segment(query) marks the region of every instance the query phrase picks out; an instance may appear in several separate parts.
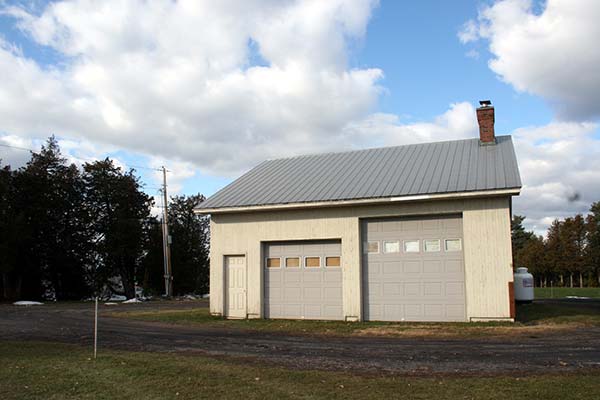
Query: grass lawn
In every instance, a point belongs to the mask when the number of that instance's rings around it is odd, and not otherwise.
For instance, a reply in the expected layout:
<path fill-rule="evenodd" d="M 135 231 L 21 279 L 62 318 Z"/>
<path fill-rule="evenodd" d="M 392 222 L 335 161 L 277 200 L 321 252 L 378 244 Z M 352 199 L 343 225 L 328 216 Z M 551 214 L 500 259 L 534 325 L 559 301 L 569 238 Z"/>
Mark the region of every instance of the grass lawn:
<path fill-rule="evenodd" d="M 339 321 L 279 320 L 252 319 L 248 320 L 228 320 L 210 315 L 207 307 L 188 310 L 177 310 L 112 312 L 109 316 L 167 323 L 238 329 L 306 334 L 343 335 L 388 335 L 414 337 L 497 336 L 532 334 L 540 331 L 573 329 L 585 325 L 600 326 L 600 313 L 596 307 L 579 304 L 550 305 L 533 303 L 517 307 L 517 323 L 504 322 L 452 323 L 343 322 Z"/>
<path fill-rule="evenodd" d="M 519 377 L 429 377 L 362 376 L 344 373 L 317 371 L 298 371 L 252 364 L 241 364 L 197 356 L 172 355 L 132 352 L 102 351 L 96 361 L 90 360 L 91 350 L 71 345 L 29 342 L 0 342 L 0 398 L 5 400 L 18 399 L 203 399 L 314 399 L 319 398 L 338 399 L 378 399 L 382 398 L 441 399 L 581 399 L 600 398 L 600 375 L 596 373 L 561 374 Z"/>
<path fill-rule="evenodd" d="M 574 296 L 596 298 L 600 298 L 600 288 L 563 288 L 534 288 L 534 292 L 535 298 L 541 299 L 550 298 L 564 298 L 568 296 Z"/>

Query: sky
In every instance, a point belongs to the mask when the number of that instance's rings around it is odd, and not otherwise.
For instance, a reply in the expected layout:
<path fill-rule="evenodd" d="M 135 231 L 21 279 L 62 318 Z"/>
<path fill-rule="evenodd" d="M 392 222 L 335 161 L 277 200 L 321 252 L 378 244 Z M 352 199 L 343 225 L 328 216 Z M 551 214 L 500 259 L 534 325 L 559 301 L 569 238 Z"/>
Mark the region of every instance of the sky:
<path fill-rule="evenodd" d="M 600 200 L 600 48 L 594 39 L 600 37 L 600 4 L 597 0 L 397 1 L 356 0 L 300 1 L 282 0 L 212 1 L 132 0 L 0 1 L 0 144 L 37 150 L 48 136 L 55 134 L 66 157 L 75 163 L 111 156 L 120 167 L 136 168 L 149 194 L 156 195 L 163 176 L 155 168 L 167 166 L 170 194 L 212 194 L 263 160 L 304 154 L 477 137 L 475 110 L 480 99 L 491 99 L 496 109 L 496 133 L 513 135 L 523 183 L 522 195 L 514 199 L 514 213 L 527 216 L 525 226 L 541 234 L 554 219 L 587 212 L 591 203 Z M 27 161 L 29 152 L 0 145 L 1 162 L 17 168 Z"/>

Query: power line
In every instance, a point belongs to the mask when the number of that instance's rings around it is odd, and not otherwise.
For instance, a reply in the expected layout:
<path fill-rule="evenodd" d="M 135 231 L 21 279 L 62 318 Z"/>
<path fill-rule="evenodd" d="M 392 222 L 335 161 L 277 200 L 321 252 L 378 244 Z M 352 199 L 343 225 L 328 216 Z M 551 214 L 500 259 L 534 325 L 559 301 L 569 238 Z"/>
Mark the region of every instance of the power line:
<path fill-rule="evenodd" d="M 4 144 L 0 143 L 0 146 L 10 148 L 27 151 L 34 152 L 36 151 L 28 148 L 27 148 L 15 146 Z"/>

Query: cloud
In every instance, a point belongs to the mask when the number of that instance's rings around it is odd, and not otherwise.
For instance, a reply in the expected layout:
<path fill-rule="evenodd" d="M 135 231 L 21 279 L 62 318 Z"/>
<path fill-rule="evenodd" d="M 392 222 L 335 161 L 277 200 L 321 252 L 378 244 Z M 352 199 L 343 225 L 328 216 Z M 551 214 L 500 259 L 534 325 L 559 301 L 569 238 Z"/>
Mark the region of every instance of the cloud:
<path fill-rule="evenodd" d="M 514 141 L 522 178 L 524 184 L 521 196 L 517 197 L 514 202 L 514 213 L 527 215 L 526 226 L 542 235 L 553 219 L 571 216 L 576 213 L 587 213 L 592 202 L 600 200 L 600 181 L 597 176 L 600 169 L 600 140 L 597 136 L 598 124 L 586 122 L 553 122 L 543 126 L 519 128 L 513 132 Z"/>
<path fill-rule="evenodd" d="M 482 39 L 489 42 L 489 50 L 494 56 L 489 62 L 490 68 L 518 91 L 526 92 L 543 97 L 552 105 L 561 120 L 584 120 L 600 116 L 600 75 L 597 70 L 600 63 L 600 48 L 594 39 L 600 37 L 600 3 L 596 0 L 548 0 L 542 4 L 542 11 L 537 13 L 531 0 L 502 0 L 480 10 L 477 20 L 469 20 L 458 34 L 459 39 L 465 44 Z"/>
<path fill-rule="evenodd" d="M 345 127 L 343 132 L 346 141 L 354 143 L 357 147 L 397 145 L 477 137 L 478 133 L 478 128 L 476 120 L 475 108 L 468 102 L 451 103 L 449 109 L 438 116 L 434 117 L 432 121 L 404 122 L 396 114 L 380 113 L 374 113 L 360 120 L 350 123 Z"/>
<path fill-rule="evenodd" d="M 60 62 L 55 65 L 43 65 L 27 54 L 23 54 L 12 44 L 0 41 L 0 75 L 12 77 L 0 82 L 0 131 L 23 137 L 45 137 L 52 133 L 68 138 L 123 148 L 150 156 L 193 164 L 205 173 L 234 176 L 265 158 L 335 149 L 348 122 L 366 118 L 376 106 L 381 90 L 378 84 L 384 73 L 376 68 L 350 69 L 346 61 L 351 43 L 362 40 L 376 0 L 290 1 L 201 2 L 197 1 L 104 1 L 100 3 L 77 0 L 48 3 L 39 13 L 16 7 L 5 7 L 2 13 L 13 18 L 17 27 L 33 42 L 60 54 Z"/>

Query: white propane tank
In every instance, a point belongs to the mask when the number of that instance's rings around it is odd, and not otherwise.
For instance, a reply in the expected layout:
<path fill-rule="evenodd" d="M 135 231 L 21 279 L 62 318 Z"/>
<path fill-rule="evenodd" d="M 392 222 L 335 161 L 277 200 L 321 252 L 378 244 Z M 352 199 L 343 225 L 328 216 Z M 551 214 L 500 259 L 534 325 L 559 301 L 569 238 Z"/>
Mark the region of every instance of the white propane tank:
<path fill-rule="evenodd" d="M 518 302 L 532 302 L 534 299 L 534 280 L 533 275 L 529 273 L 527 268 L 523 267 L 518 267 L 514 275 L 515 300 Z"/>

